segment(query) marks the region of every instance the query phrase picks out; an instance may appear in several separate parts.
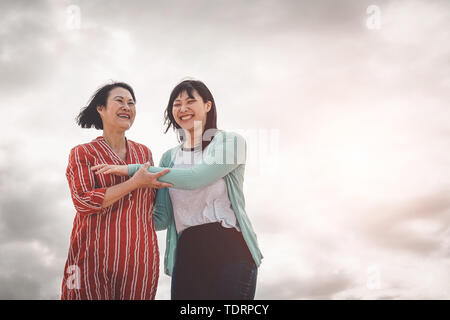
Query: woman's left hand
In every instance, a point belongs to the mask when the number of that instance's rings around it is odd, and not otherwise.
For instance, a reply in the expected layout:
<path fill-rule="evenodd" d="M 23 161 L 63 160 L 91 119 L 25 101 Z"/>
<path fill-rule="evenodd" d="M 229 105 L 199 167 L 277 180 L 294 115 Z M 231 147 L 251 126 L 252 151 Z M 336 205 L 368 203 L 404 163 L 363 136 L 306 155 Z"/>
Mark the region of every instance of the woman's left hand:
<path fill-rule="evenodd" d="M 126 165 L 114 165 L 104 164 L 101 164 L 91 167 L 91 171 L 95 171 L 95 174 L 112 174 L 120 176 L 128 176 L 128 166 Z"/>

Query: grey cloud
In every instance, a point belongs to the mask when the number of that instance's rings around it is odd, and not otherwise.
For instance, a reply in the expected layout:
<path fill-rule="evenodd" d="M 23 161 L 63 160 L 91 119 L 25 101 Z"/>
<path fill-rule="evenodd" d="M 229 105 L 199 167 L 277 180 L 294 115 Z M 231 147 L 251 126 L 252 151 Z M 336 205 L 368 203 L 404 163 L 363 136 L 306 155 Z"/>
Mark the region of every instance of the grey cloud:
<path fill-rule="evenodd" d="M 0 52 L 11 57 L 0 63 L 2 74 L 7 75 L 7 80 L 3 78 L 2 86 L 3 90 L 13 90 L 30 85 L 36 88 L 59 71 L 58 68 L 70 68 L 70 64 L 81 65 L 89 69 L 105 60 L 103 49 L 109 36 L 102 28 L 111 28 L 129 32 L 139 49 L 147 52 L 150 57 L 159 52 L 170 58 L 175 58 L 180 54 L 186 57 L 195 56 L 206 63 L 210 54 L 220 56 L 226 50 L 227 54 L 245 49 L 258 55 L 252 46 L 269 48 L 273 46 L 279 47 L 280 53 L 286 50 L 277 43 L 271 44 L 272 35 L 281 35 L 285 32 L 311 31 L 307 27 L 313 25 L 327 28 L 331 31 L 341 28 L 351 21 L 358 21 L 365 13 L 364 4 L 351 1 L 342 1 L 338 4 L 327 1 L 308 3 L 293 1 L 217 1 L 213 4 L 209 1 L 182 2 L 136 1 L 127 6 L 121 1 L 109 1 L 106 7 L 101 2 L 89 1 L 80 1 L 82 28 L 79 34 L 81 48 L 69 43 L 69 34 L 64 32 L 64 16 L 66 7 L 63 3 L 53 2 L 34 2 L 31 6 L 25 2 L 4 2 L 1 17 L 1 28 L 8 31 L 0 35 Z M 352 32 L 360 30 L 360 26 L 352 26 Z"/>
<path fill-rule="evenodd" d="M 66 213 L 60 212 L 60 199 L 63 199 L 70 195 L 68 187 L 64 177 L 64 172 L 61 172 L 61 180 L 54 182 L 36 180 L 30 183 L 29 175 L 40 168 L 33 167 L 33 162 L 22 158 L 17 152 L 17 146 L 7 148 L 10 161 L 0 167 L 0 175 L 3 179 L 0 185 L 0 223 L 2 227 L 2 232 L 0 235 L 0 243 L 19 241 L 30 241 L 36 239 L 42 240 L 48 245 L 58 247 L 61 243 L 61 224 L 65 220 L 61 220 L 61 215 Z M 51 163 L 47 163 L 48 166 L 51 167 Z"/>
<path fill-rule="evenodd" d="M 31 241 L 11 241 L 0 244 L 0 266 L 1 270 L 0 281 L 0 299 L 56 299 L 59 295 L 59 287 L 63 274 L 64 260 L 57 258 L 53 248 L 45 246 L 43 242 L 39 240 Z"/>
<path fill-rule="evenodd" d="M 67 212 L 60 207 L 61 199 L 67 199 L 68 189 L 63 180 L 55 182 L 41 181 L 30 183 L 29 178 L 31 172 L 38 169 L 31 166 L 14 151 L 16 147 L 8 147 L 9 160 L 14 160 L 0 167 L 0 175 L 2 179 L 0 187 L 0 299 L 21 299 L 58 298 L 58 287 L 51 287 L 62 279 L 65 258 L 69 242 L 70 230 L 70 225 L 63 215 L 74 214 L 74 210 Z"/>
<path fill-rule="evenodd" d="M 404 250 L 421 256 L 435 253 L 441 251 L 445 245 L 444 240 L 448 231 L 448 226 L 450 222 L 450 198 L 448 194 L 448 189 L 443 191 L 413 200 L 409 200 L 403 204 L 387 206 L 385 205 L 374 208 L 361 217 L 365 221 L 355 221 L 353 231 L 358 233 L 364 238 L 369 239 L 378 245 L 391 249 Z M 435 222 L 440 226 L 438 230 L 426 235 L 410 230 L 405 230 L 404 225 L 415 219 L 421 219 Z"/>
<path fill-rule="evenodd" d="M 36 297 L 39 297 L 39 290 L 41 286 L 39 282 L 38 278 L 32 278 L 21 275 L 16 275 L 7 278 L 5 277 L 0 277 L 0 299 L 36 299 Z"/>
<path fill-rule="evenodd" d="M 1 204 L 0 209 L 0 217 L 4 231 L 0 237 L 1 242 L 7 241 L 40 239 L 51 245 L 60 245 L 62 234 L 59 233 L 60 228 L 58 228 L 60 215 L 65 213 L 58 212 L 58 208 L 55 204 L 54 197 L 61 198 L 61 188 L 67 189 L 66 185 L 54 185 L 43 183 L 39 186 L 33 187 L 32 191 L 28 192 L 24 192 L 19 190 L 11 190 L 11 192 L 4 192 L 0 200 Z"/>
<path fill-rule="evenodd" d="M 2 2 L 2 10 L 0 10 L 0 28 L 2 31 L 0 34 L 0 72 L 2 76 L 0 80 L 0 91 L 9 92 L 23 89 L 32 86 L 38 88 L 44 83 L 43 79 L 48 78 L 54 70 L 53 63 L 56 55 L 48 52 L 45 45 L 55 41 L 55 29 L 52 24 L 52 20 L 48 16 L 50 6 L 45 2 L 9 1 L 11 2 Z"/>
<path fill-rule="evenodd" d="M 348 276 L 341 274 L 318 274 L 313 278 L 298 278 L 292 275 L 285 277 L 278 283 L 259 285 L 257 291 L 258 299 L 283 299 L 287 300 L 294 299 L 333 299 L 334 294 L 350 288 L 354 285 L 353 281 Z"/>

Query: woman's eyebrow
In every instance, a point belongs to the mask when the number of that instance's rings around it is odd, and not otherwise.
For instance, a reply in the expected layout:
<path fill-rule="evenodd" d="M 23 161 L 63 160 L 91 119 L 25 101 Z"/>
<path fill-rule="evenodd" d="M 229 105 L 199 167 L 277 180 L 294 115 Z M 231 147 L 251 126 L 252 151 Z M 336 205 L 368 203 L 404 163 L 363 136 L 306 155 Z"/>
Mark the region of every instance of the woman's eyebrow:
<path fill-rule="evenodd" d="M 178 98 L 173 101 L 175 102 L 179 102 L 183 100 L 196 100 L 196 98 L 194 97 L 188 97 L 190 96 L 186 97 L 187 98 L 183 99 Z"/>
<path fill-rule="evenodd" d="M 121 98 L 119 99 L 124 99 L 124 97 L 122 96 L 116 96 L 112 99 Z M 129 98 L 128 101 L 133 101 L 133 102 L 135 101 L 131 98 Z"/>

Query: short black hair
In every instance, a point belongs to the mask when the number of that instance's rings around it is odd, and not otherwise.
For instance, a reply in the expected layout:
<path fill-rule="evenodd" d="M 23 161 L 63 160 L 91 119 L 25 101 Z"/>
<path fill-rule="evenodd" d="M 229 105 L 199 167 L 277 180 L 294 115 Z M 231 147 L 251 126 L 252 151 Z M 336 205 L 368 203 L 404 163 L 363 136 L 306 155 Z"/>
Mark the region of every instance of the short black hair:
<path fill-rule="evenodd" d="M 103 124 L 100 116 L 97 110 L 97 106 L 105 106 L 106 108 L 107 99 L 111 90 L 117 87 L 123 88 L 129 91 L 135 103 L 136 101 L 135 95 L 131 86 L 126 83 L 122 82 L 115 82 L 108 84 L 104 85 L 97 90 L 92 96 L 89 100 L 87 106 L 83 107 L 80 112 L 76 118 L 76 123 L 83 128 L 90 128 L 94 127 L 97 129 L 103 129 Z"/>
<path fill-rule="evenodd" d="M 211 102 L 211 108 L 207 114 L 203 135 L 208 129 L 211 133 L 210 129 L 215 130 L 210 138 L 205 141 L 202 141 L 202 150 L 204 150 L 209 143 L 210 143 L 218 129 L 217 128 L 217 117 L 216 106 L 213 95 L 208 88 L 202 81 L 196 80 L 185 80 L 175 86 L 170 95 L 169 101 L 164 114 L 164 124 L 166 125 L 165 134 L 171 127 L 175 130 L 181 128 L 175 120 L 172 113 L 173 103 L 180 94 L 185 91 L 190 98 L 194 98 L 192 93 L 194 89 L 201 97 L 205 103 L 209 101 Z M 178 136 L 179 141 L 182 142 L 185 136 Z"/>

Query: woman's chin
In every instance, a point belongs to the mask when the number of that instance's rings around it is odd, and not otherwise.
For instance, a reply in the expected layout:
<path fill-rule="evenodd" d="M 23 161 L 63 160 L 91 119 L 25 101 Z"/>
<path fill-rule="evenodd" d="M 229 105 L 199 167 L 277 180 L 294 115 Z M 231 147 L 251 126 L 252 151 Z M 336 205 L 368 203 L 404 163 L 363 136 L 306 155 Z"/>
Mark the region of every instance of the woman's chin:
<path fill-rule="evenodd" d="M 119 123 L 121 124 L 117 124 L 116 126 L 118 130 L 122 130 L 125 131 L 131 128 L 132 124 L 133 123 Z"/>
<path fill-rule="evenodd" d="M 188 131 L 189 131 L 193 130 L 194 126 L 193 123 L 178 123 L 177 121 L 178 125 L 182 128 L 181 129 Z"/>

